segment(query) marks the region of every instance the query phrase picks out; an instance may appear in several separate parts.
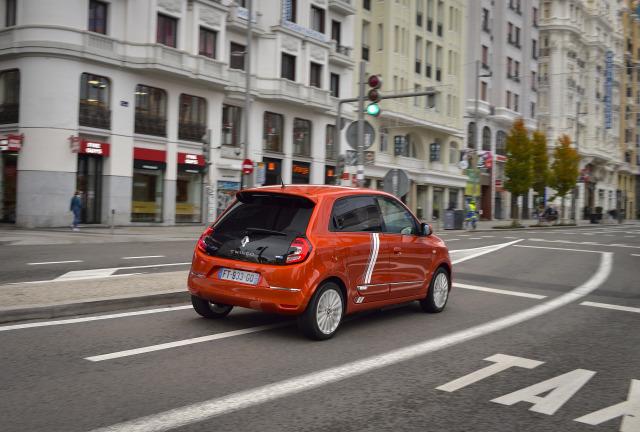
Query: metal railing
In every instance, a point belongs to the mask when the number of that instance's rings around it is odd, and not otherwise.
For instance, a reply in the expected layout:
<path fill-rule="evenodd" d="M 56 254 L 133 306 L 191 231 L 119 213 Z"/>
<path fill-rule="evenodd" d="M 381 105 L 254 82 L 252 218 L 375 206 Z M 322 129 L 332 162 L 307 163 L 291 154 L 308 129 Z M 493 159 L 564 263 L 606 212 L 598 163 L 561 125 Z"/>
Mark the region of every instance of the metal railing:
<path fill-rule="evenodd" d="M 90 127 L 102 129 L 110 129 L 111 123 L 111 111 L 107 108 L 91 104 L 84 101 L 80 101 L 79 122 L 80 125 Z"/>
<path fill-rule="evenodd" d="M 206 124 L 187 122 L 180 122 L 178 129 L 178 139 L 182 140 L 195 141 L 200 142 L 205 134 L 206 130 Z"/>
<path fill-rule="evenodd" d="M 138 134 L 143 134 L 157 136 L 166 137 L 166 118 L 161 116 L 153 115 L 145 114 L 147 113 L 136 112 L 135 119 L 135 126 L 134 131 Z"/>

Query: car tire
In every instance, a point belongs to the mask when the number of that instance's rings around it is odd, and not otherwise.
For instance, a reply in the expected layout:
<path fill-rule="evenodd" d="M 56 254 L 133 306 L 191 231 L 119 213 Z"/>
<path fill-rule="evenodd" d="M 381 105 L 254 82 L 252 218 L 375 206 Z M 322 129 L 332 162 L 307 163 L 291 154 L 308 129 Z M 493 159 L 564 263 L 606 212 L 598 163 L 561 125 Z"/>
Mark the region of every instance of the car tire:
<path fill-rule="evenodd" d="M 317 289 L 304 312 L 298 318 L 298 325 L 303 334 L 307 337 L 314 340 L 325 340 L 331 338 L 336 332 L 344 314 L 345 306 L 344 297 L 338 285 L 332 282 L 326 282 Z"/>
<path fill-rule="evenodd" d="M 195 311 L 201 316 L 205 318 L 212 319 L 217 319 L 225 317 L 230 313 L 234 306 L 224 304 L 214 303 L 202 298 L 192 295 L 191 298 L 192 305 Z"/>
<path fill-rule="evenodd" d="M 438 313 L 443 311 L 447 303 L 451 286 L 451 281 L 450 276 L 446 269 L 442 267 L 437 269 L 432 278 L 426 297 L 420 301 L 420 306 L 425 312 L 434 313 Z"/>

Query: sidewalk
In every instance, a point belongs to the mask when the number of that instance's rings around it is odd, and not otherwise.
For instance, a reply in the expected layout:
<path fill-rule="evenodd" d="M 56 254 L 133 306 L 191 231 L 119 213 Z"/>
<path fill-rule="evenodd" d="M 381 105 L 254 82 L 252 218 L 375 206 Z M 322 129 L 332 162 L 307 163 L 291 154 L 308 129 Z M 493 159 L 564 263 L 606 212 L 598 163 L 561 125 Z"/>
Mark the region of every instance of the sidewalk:
<path fill-rule="evenodd" d="M 636 225 L 640 224 L 640 221 L 636 220 L 625 220 L 620 224 L 616 221 L 608 221 L 606 220 L 598 224 L 592 224 L 587 220 L 578 220 L 576 226 L 561 226 L 547 225 L 542 227 L 534 226 L 538 224 L 538 219 L 529 219 L 527 220 L 519 220 L 519 223 L 525 227 L 524 229 L 564 229 L 587 228 L 599 228 L 612 227 L 622 225 Z M 484 232 L 488 231 L 523 230 L 523 228 L 505 228 L 512 223 L 512 219 L 505 219 L 503 220 L 498 220 L 488 221 L 482 220 L 477 222 L 475 231 Z M 455 232 L 461 230 L 444 230 L 442 227 L 442 221 L 438 220 L 431 223 L 435 232 Z M 571 221 L 567 219 L 567 223 L 571 223 Z M 506 227 L 504 228 L 495 228 L 497 227 Z"/>

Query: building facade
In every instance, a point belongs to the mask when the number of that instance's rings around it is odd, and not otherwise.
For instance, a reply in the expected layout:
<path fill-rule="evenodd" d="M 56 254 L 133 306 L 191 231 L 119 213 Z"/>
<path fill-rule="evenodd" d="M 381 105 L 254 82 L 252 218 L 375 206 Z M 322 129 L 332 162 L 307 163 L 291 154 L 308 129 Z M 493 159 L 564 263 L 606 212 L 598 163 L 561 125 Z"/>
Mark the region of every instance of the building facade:
<path fill-rule="evenodd" d="M 581 157 L 580 167 L 581 174 L 575 198 L 575 215 L 579 218 L 589 218 L 592 213 L 600 211 L 604 214 L 619 207 L 618 175 L 624 163 L 620 142 L 621 120 L 621 98 L 624 94 L 620 77 L 624 70 L 622 16 L 621 11 L 622 3 L 600 0 L 542 0 L 541 5 L 539 74 L 540 78 L 539 103 L 539 121 L 541 129 L 546 132 L 549 145 L 554 146 L 559 136 L 566 134 L 570 136 Z"/>
<path fill-rule="evenodd" d="M 437 91 L 437 95 L 385 100 L 380 102 L 381 112 L 378 117 L 367 116 L 376 131 L 369 164 L 364 167 L 368 187 L 382 189 L 384 176 L 392 169 L 404 169 L 409 179 L 409 192 L 402 198 L 419 217 L 429 221 L 442 219 L 445 209 L 452 207 L 461 208 L 466 180 L 458 165 L 464 140 L 464 132 L 462 123 L 464 38 L 464 15 L 467 2 L 460 0 L 392 0 L 388 1 L 370 0 L 358 0 L 354 58 L 357 62 L 365 60 L 367 75 L 379 75 L 383 78 L 382 94 L 416 92 L 431 88 Z M 357 95 L 357 78 L 353 83 Z"/>
<path fill-rule="evenodd" d="M 620 75 L 620 83 L 623 94 L 621 98 L 620 137 L 620 150 L 623 156 L 623 160 L 618 177 L 619 196 L 625 219 L 633 219 L 640 218 L 638 210 L 638 202 L 640 191 L 637 184 L 640 173 L 640 40 L 640 2 L 633 0 L 625 0 L 623 12 L 623 46 L 624 52 L 623 69 Z"/>
<path fill-rule="evenodd" d="M 511 196 L 504 188 L 504 164 L 506 160 L 506 138 L 515 119 L 522 118 L 528 131 L 537 129 L 538 79 L 538 58 L 539 32 L 538 28 L 539 2 L 535 0 L 481 0 L 469 2 L 466 20 L 467 32 L 467 52 L 464 69 L 465 78 L 465 109 L 466 147 L 477 153 L 481 168 L 474 173 L 471 169 L 470 188 L 476 190 L 468 195 L 479 196 L 479 207 L 483 219 L 499 219 L 511 217 Z M 527 217 L 533 198 L 529 195 L 522 198 L 522 217 Z"/>
<path fill-rule="evenodd" d="M 246 2 L 199 0 L 72 0 L 43 2 L 36 0 L 0 1 L 0 68 L 0 133 L 2 137 L 2 220 L 26 227 L 69 225 L 69 201 L 75 189 L 82 193 L 82 222 L 123 225 L 141 223 L 201 223 L 213 219 L 239 187 L 241 168 L 245 154 L 257 165 L 250 182 L 262 184 L 334 182 L 336 150 L 332 142 L 336 97 L 350 97 L 353 64 L 348 47 L 353 45 L 353 23 L 355 10 L 347 0 L 318 1 L 288 0 L 268 2 L 254 0 L 252 45 L 248 53 L 246 33 L 248 14 Z M 245 117 L 245 56 L 250 55 L 250 80 L 251 108 Z"/>

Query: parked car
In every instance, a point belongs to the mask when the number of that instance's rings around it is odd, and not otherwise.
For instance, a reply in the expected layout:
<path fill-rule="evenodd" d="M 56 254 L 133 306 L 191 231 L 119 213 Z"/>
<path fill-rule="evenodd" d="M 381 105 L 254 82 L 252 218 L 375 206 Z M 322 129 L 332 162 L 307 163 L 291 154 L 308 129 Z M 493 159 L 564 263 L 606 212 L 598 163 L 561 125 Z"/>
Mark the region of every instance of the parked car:
<path fill-rule="evenodd" d="M 417 300 L 426 312 L 440 312 L 445 308 L 451 287 L 452 267 L 447 248 L 442 240 L 433 234 L 430 225 L 419 222 L 403 203 L 393 196 L 380 191 L 333 186 L 294 185 L 261 187 L 238 192 L 235 200 L 212 226 L 208 227 L 197 242 L 188 279 L 188 285 L 195 311 L 205 318 L 223 318 L 236 306 L 296 316 L 302 333 L 313 339 L 327 339 L 333 336 L 345 315 L 393 304 Z"/>

